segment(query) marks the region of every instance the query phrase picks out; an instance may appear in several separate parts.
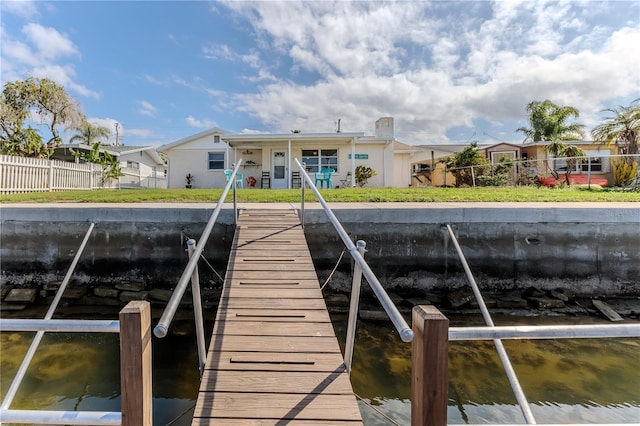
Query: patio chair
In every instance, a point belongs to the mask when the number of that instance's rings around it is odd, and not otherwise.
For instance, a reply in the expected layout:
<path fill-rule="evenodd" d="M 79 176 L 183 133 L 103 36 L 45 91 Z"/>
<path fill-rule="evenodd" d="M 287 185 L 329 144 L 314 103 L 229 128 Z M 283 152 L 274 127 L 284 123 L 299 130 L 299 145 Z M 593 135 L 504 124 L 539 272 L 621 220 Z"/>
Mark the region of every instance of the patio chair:
<path fill-rule="evenodd" d="M 270 188 L 270 172 L 266 171 L 264 171 L 262 172 L 261 181 L 261 188 Z"/>
<path fill-rule="evenodd" d="M 237 172 L 235 176 L 235 182 L 236 188 L 241 187 L 239 188 L 244 188 L 244 175 L 241 173 Z M 225 169 L 224 172 L 226 178 L 226 182 L 228 182 L 231 177 L 233 170 L 229 169 Z"/>
<path fill-rule="evenodd" d="M 326 188 L 332 188 L 331 174 L 333 174 L 334 170 L 330 168 L 324 168 L 320 171 L 315 173 L 315 180 L 314 184 L 318 187 L 318 183 L 320 183 L 320 187 L 324 188 L 326 183 Z"/>
<path fill-rule="evenodd" d="M 292 173 L 292 178 L 291 176 L 292 181 L 291 184 L 292 188 L 300 188 L 301 186 L 301 177 L 300 172 L 295 171 L 293 172 Z"/>

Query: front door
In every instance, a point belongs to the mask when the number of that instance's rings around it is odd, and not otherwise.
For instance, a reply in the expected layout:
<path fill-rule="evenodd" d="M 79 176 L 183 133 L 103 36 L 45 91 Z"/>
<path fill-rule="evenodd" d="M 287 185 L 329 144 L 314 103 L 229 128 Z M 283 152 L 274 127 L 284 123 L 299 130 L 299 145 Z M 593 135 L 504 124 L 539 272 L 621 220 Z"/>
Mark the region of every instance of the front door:
<path fill-rule="evenodd" d="M 272 177 L 271 181 L 273 189 L 287 189 L 286 151 L 272 151 Z"/>

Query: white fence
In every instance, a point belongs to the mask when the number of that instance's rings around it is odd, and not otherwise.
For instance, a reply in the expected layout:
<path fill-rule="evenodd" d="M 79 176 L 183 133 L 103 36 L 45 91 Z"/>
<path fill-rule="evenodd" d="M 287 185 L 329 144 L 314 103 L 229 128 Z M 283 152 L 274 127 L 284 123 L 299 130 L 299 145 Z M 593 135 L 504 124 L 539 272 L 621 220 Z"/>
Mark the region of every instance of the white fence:
<path fill-rule="evenodd" d="M 78 164 L 60 161 L 0 155 L 0 193 L 41 192 L 72 190 L 88 190 L 100 188 L 102 183 L 102 167 L 93 163 Z"/>
<path fill-rule="evenodd" d="M 146 176 L 142 174 L 140 169 L 135 169 L 123 167 L 121 170 L 124 175 L 119 178 L 118 185 L 119 188 L 142 188 L 167 189 L 167 179 L 162 175 L 161 177 L 154 169 L 151 174 Z"/>

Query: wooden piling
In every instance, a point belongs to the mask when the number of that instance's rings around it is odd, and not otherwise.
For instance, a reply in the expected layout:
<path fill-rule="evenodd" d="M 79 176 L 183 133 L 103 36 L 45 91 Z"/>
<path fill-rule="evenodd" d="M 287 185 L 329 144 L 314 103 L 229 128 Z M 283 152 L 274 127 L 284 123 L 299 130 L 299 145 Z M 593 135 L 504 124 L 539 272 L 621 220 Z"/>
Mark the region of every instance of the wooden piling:
<path fill-rule="evenodd" d="M 131 301 L 119 313 L 120 326 L 121 396 L 122 426 L 152 426 L 152 364 L 151 341 L 151 319 L 149 303 L 144 301 Z"/>
<path fill-rule="evenodd" d="M 415 335 L 412 345 L 412 372 L 411 395 L 411 426 L 447 426 L 448 374 L 448 336 L 449 320 L 434 306 L 415 306 L 412 313 L 412 327 Z"/>

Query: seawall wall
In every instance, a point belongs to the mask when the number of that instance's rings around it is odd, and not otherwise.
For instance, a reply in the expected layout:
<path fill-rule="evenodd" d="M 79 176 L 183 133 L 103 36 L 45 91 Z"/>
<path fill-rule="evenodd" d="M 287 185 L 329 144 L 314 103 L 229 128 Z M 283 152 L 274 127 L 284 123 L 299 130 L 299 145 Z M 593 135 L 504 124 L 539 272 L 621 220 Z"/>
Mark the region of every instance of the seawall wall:
<path fill-rule="evenodd" d="M 477 203 L 341 203 L 330 205 L 352 240 L 363 239 L 367 244 L 366 259 L 385 285 L 426 289 L 459 286 L 465 283 L 463 271 L 445 225 L 453 227 L 472 270 L 483 288 L 496 289 L 568 286 L 581 293 L 640 294 L 640 206 L 636 203 L 573 204 L 569 203 Z M 74 204 L 39 205 L 10 205 L 0 209 L 0 243 L 1 281 L 3 285 L 35 287 L 62 279 L 91 222 L 97 224 L 74 275 L 77 284 L 91 286 L 122 282 L 140 282 L 147 288 L 173 288 L 187 261 L 184 243 L 187 238 L 199 238 L 215 206 L 207 204 L 84 205 Z M 305 203 L 305 233 L 321 282 L 336 264 L 344 245 L 317 203 Z M 200 267 L 201 281 L 215 283 L 225 270 L 234 230 L 232 207 L 225 205 L 203 254 L 209 263 Z M 331 285 L 338 289 L 349 287 L 351 263 L 347 253 L 338 267 L 338 273 Z M 240 204 L 241 208 L 300 208 L 300 205 Z"/>

